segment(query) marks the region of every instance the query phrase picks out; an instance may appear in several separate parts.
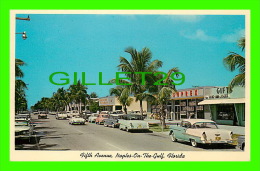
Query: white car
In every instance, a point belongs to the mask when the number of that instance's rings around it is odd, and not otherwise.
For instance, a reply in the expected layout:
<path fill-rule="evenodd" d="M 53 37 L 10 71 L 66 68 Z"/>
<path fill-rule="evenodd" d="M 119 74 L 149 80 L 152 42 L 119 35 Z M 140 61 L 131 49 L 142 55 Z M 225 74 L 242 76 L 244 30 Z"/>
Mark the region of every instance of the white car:
<path fill-rule="evenodd" d="M 118 124 L 120 124 L 119 127 L 120 130 L 124 130 L 128 132 L 135 130 L 140 130 L 144 131 L 145 130 L 149 130 L 149 126 L 148 122 L 144 121 L 142 116 L 137 114 L 128 114 L 121 117 L 123 118 L 118 120 Z"/>
<path fill-rule="evenodd" d="M 95 113 L 91 114 L 92 115 L 88 118 L 88 122 L 93 123 L 95 123 L 96 119 L 98 116 L 98 114 L 96 113 Z"/>
<path fill-rule="evenodd" d="M 78 116 L 76 116 L 69 119 L 69 124 L 73 125 L 74 124 L 78 124 L 85 125 L 85 119 L 82 118 Z"/>
<path fill-rule="evenodd" d="M 60 112 L 56 114 L 56 118 L 57 120 L 62 119 L 67 119 L 68 117 L 67 113 L 65 112 Z"/>
<path fill-rule="evenodd" d="M 183 119 L 180 125 L 175 125 L 170 127 L 170 132 L 169 134 L 172 140 L 172 141 L 177 142 L 175 141 L 180 140 L 190 142 L 193 147 L 195 147 L 199 144 L 228 144 L 233 142 L 232 136 L 233 132 L 228 130 L 220 129 L 219 129 L 217 125 L 214 121 L 205 119 Z"/>

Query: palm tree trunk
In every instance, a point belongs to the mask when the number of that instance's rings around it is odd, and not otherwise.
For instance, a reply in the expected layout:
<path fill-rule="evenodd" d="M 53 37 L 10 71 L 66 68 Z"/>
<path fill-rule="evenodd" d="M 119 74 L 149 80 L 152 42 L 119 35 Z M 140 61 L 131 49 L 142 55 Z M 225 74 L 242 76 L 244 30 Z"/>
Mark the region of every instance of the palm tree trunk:
<path fill-rule="evenodd" d="M 166 128 L 165 117 L 164 105 L 161 105 L 161 124 L 164 130 Z"/>
<path fill-rule="evenodd" d="M 140 100 L 140 109 L 141 115 L 143 118 L 143 111 L 142 100 Z"/>
<path fill-rule="evenodd" d="M 81 102 L 81 98 L 79 104 L 80 105 L 79 108 L 79 113 L 81 113 L 81 104 L 82 106 Z"/>
<path fill-rule="evenodd" d="M 127 108 L 125 104 L 124 107 L 125 114 L 127 114 Z"/>

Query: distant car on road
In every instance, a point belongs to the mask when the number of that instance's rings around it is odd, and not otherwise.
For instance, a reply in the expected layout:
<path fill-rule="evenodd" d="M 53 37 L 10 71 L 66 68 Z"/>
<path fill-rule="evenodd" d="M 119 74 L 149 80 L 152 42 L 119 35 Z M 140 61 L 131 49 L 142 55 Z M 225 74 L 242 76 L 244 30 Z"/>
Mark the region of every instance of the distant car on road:
<path fill-rule="evenodd" d="M 120 124 L 119 127 L 120 130 L 126 130 L 128 132 L 135 130 L 149 130 L 149 126 L 148 122 L 144 121 L 144 119 L 141 115 L 137 114 L 127 114 L 122 117 L 122 119 L 119 119 L 118 123 Z"/>
<path fill-rule="evenodd" d="M 110 114 L 98 114 L 97 119 L 96 117 L 95 123 L 100 125 L 103 124 L 105 119 L 108 119 L 109 115 Z"/>
<path fill-rule="evenodd" d="M 92 115 L 88 117 L 88 122 L 93 123 L 95 123 L 96 119 L 98 115 L 97 113 L 92 113 L 94 114 L 90 114 Z"/>
<path fill-rule="evenodd" d="M 84 119 L 79 116 L 76 116 L 69 119 L 69 124 L 73 125 L 76 124 L 85 125 L 85 119 Z"/>
<path fill-rule="evenodd" d="M 75 110 L 71 111 L 70 111 L 66 114 L 68 114 L 68 118 L 73 118 L 71 117 L 79 116 L 80 115 L 79 111 Z"/>
<path fill-rule="evenodd" d="M 125 115 L 119 114 L 110 114 L 109 118 L 105 119 L 104 122 L 104 126 L 107 127 L 109 126 L 115 128 L 119 128 L 120 123 L 118 123 L 119 119 L 123 119 L 121 118 Z"/>
<path fill-rule="evenodd" d="M 67 113 L 65 112 L 59 112 L 56 114 L 56 118 L 57 120 L 62 119 L 67 119 L 68 117 Z"/>
<path fill-rule="evenodd" d="M 239 136 L 237 142 L 238 142 L 237 147 L 242 150 L 244 150 L 245 146 L 245 136 Z"/>
<path fill-rule="evenodd" d="M 175 125 L 170 127 L 170 132 L 169 134 L 172 140 L 172 141 L 176 142 L 177 140 L 181 140 L 185 141 L 190 142 L 193 147 L 195 147 L 199 144 L 228 144 L 233 142 L 232 135 L 233 135 L 232 131 L 221 129 L 219 129 L 217 125 L 214 121 L 205 119 L 183 119 L 180 124 L 181 125 Z"/>
<path fill-rule="evenodd" d="M 38 119 L 47 119 L 47 112 L 40 112 L 38 115 Z"/>

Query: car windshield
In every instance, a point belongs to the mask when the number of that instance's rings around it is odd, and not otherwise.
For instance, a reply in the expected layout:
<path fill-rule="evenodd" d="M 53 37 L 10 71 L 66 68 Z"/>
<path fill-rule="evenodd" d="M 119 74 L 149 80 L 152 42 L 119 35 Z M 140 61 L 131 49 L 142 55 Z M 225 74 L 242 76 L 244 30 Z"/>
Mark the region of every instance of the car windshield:
<path fill-rule="evenodd" d="M 199 129 L 203 128 L 203 129 L 207 128 L 214 129 L 218 129 L 217 125 L 213 122 L 198 122 L 194 124 L 193 127 L 194 128 Z"/>
<path fill-rule="evenodd" d="M 110 116 L 108 115 L 102 115 L 103 118 L 108 118 Z"/>

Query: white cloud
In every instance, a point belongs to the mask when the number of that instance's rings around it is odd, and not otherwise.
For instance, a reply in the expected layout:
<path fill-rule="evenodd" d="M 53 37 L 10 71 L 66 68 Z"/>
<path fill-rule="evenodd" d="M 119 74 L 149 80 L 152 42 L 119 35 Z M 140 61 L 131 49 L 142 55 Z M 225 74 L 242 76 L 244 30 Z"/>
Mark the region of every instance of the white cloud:
<path fill-rule="evenodd" d="M 205 33 L 206 32 L 200 29 L 199 29 L 197 30 L 196 31 L 196 32 L 192 34 L 188 34 L 185 32 L 181 32 L 181 35 L 186 38 L 195 40 L 208 41 L 218 41 L 216 37 L 210 36 Z"/>
<path fill-rule="evenodd" d="M 221 40 L 225 42 L 232 42 L 230 43 L 237 42 L 241 37 L 245 36 L 245 31 L 244 29 L 240 29 L 238 30 L 237 30 L 233 33 L 230 34 L 226 34 L 221 37 Z"/>
<path fill-rule="evenodd" d="M 224 42 L 233 43 L 238 41 L 241 37 L 245 35 L 245 30 L 243 29 L 236 30 L 232 33 L 228 34 L 225 34 L 218 38 L 219 37 L 213 36 L 207 35 L 207 34 L 204 30 L 200 29 L 198 29 L 194 32 L 196 33 L 188 33 L 184 31 L 181 31 L 180 34 L 181 35 L 186 38 L 188 39 L 204 41 L 215 42 Z"/>
<path fill-rule="evenodd" d="M 164 17 L 168 18 L 174 21 L 177 21 L 189 23 L 195 23 L 200 21 L 206 16 L 198 15 L 165 15 Z"/>

